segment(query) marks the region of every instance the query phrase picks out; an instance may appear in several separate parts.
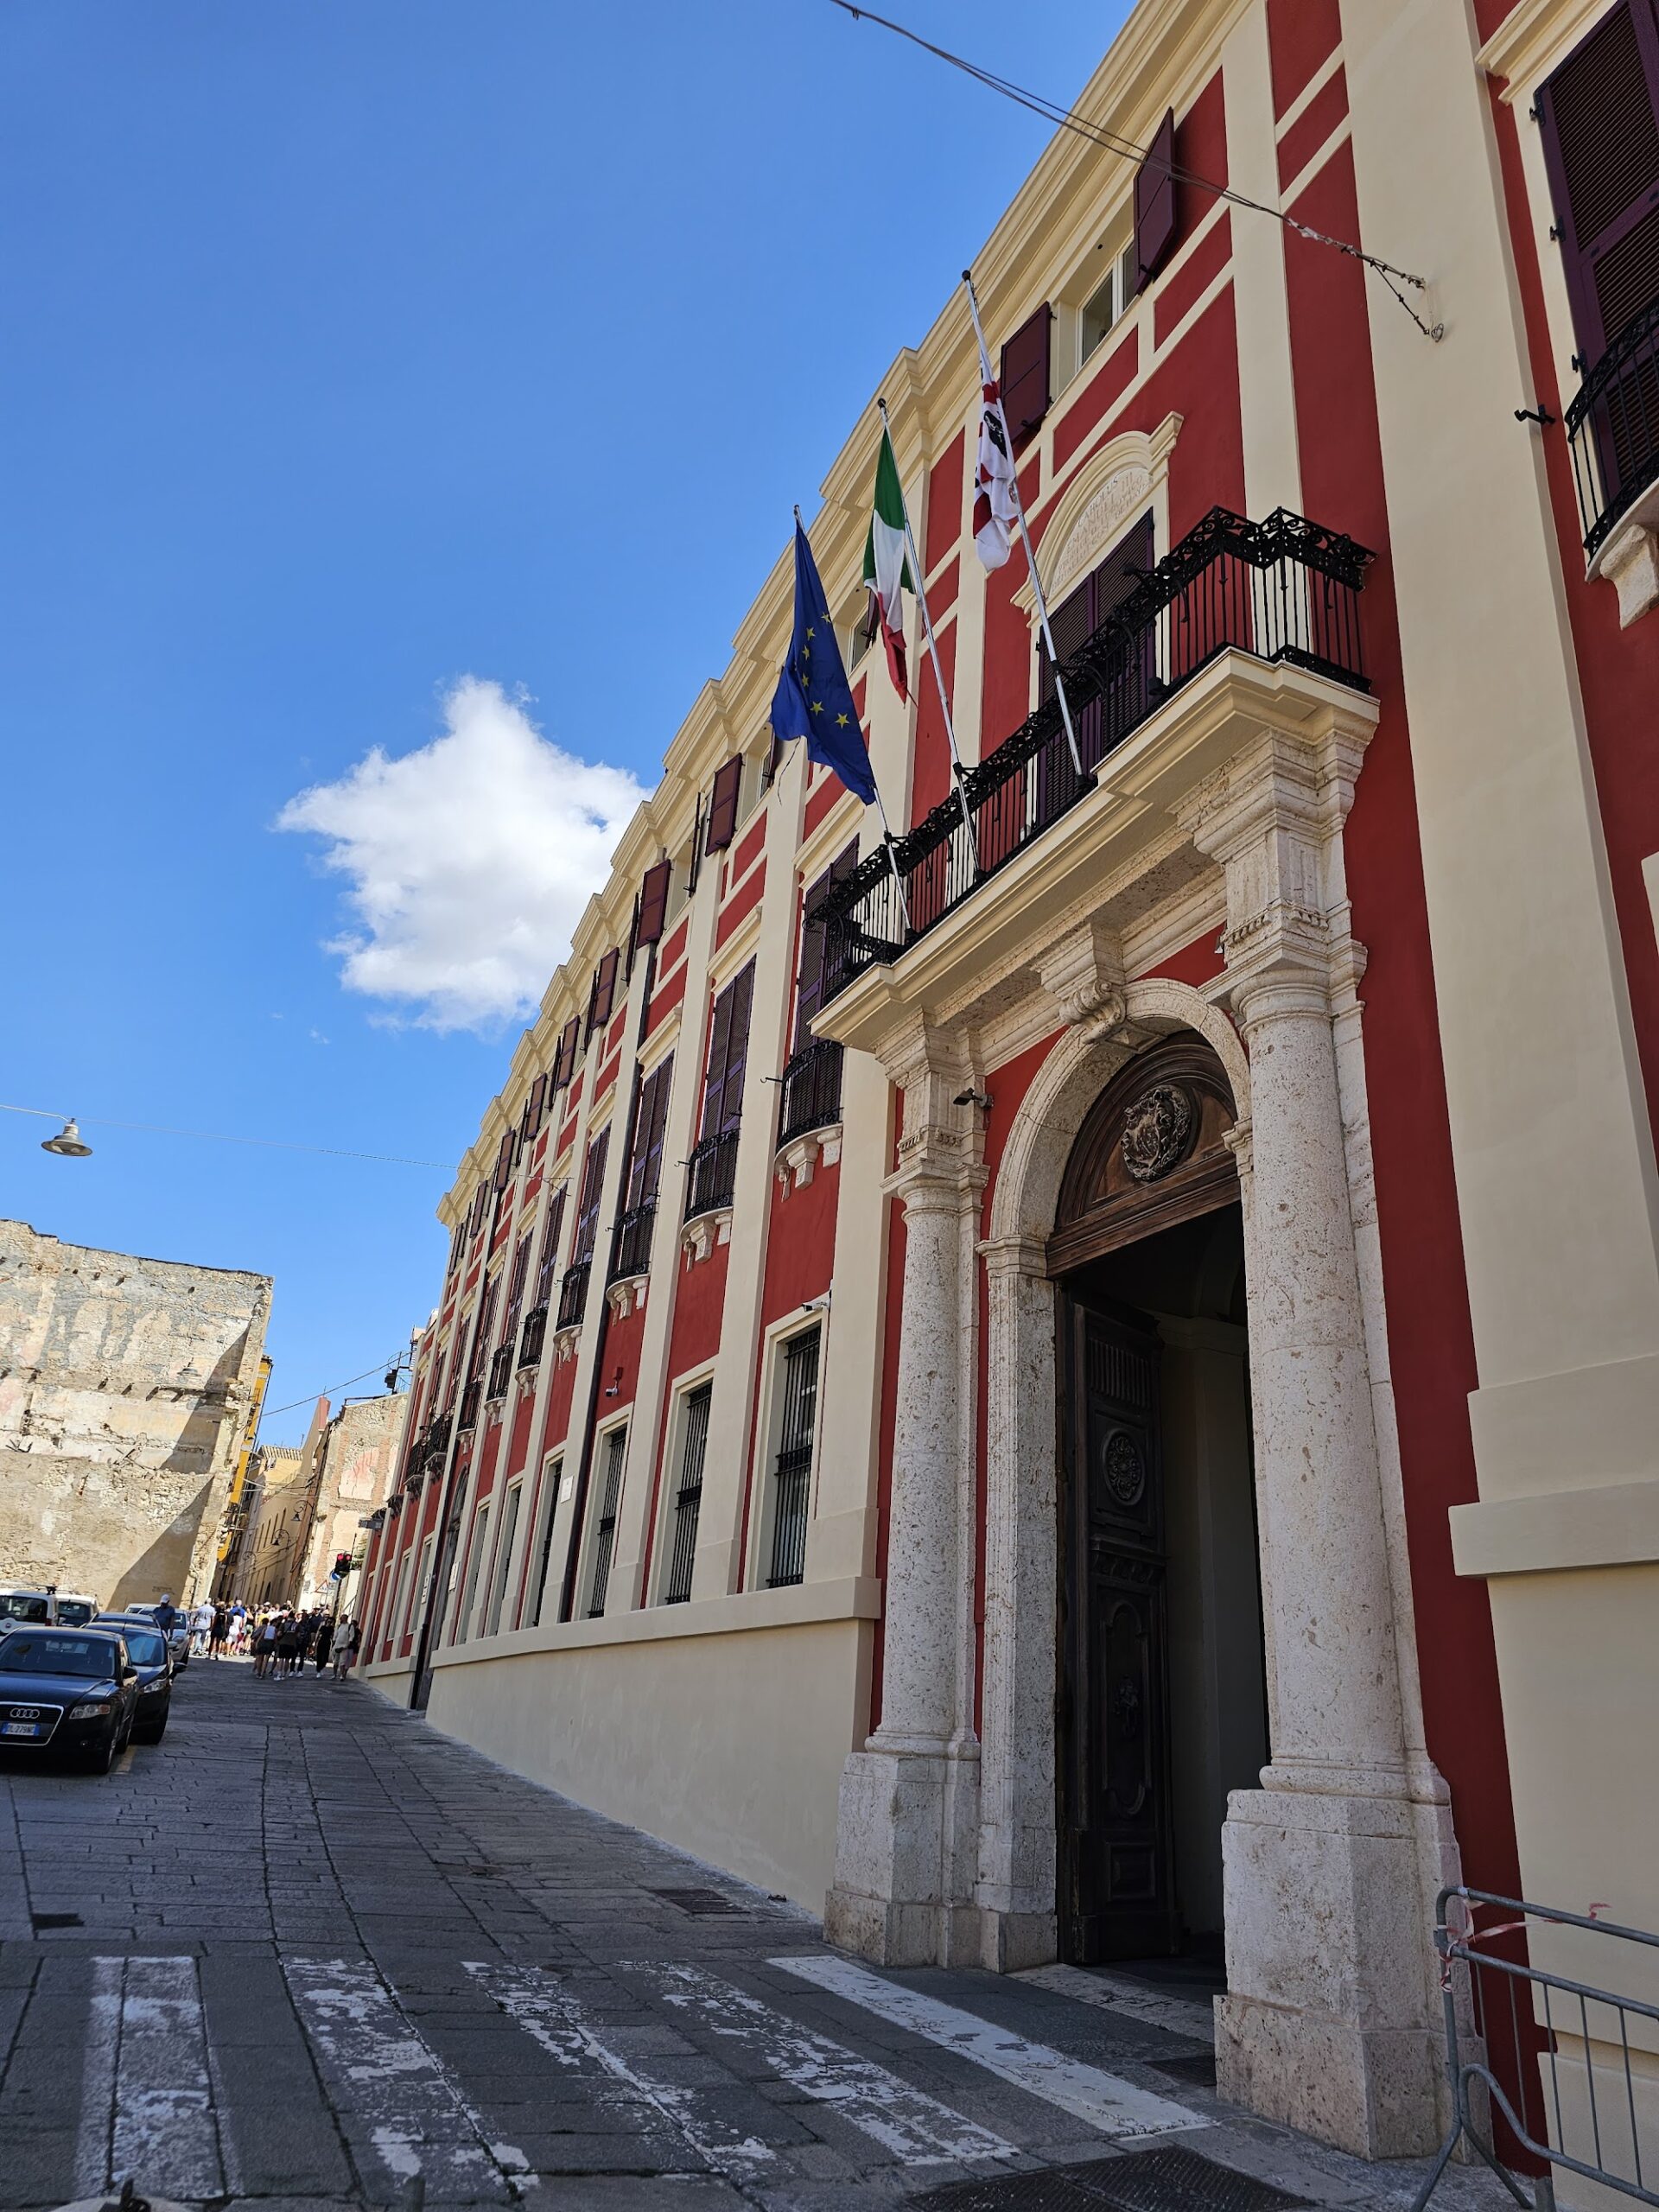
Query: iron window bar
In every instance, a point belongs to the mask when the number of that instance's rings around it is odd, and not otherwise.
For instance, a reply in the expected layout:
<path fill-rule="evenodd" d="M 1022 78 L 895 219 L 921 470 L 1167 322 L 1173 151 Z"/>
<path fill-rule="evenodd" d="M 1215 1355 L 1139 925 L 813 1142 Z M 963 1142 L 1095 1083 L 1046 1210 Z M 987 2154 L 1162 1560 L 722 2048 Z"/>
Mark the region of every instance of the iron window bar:
<path fill-rule="evenodd" d="M 481 1383 L 475 1376 L 466 1384 L 461 1397 L 457 1424 L 459 1432 L 465 1433 L 475 1428 L 481 1400 Z"/>
<path fill-rule="evenodd" d="M 1012 735 L 964 775 L 963 791 L 953 791 L 893 849 L 904 898 L 883 846 L 825 893 L 823 1001 L 830 1001 L 871 966 L 894 961 L 1094 789 L 1094 770 L 1151 715 L 1225 650 L 1240 650 L 1264 662 L 1293 664 L 1362 691 L 1367 690 L 1357 602 L 1372 554 L 1351 539 L 1281 509 L 1259 524 L 1216 506 L 1059 666 L 1082 752 L 1083 777 L 1073 768 L 1056 694 L 1046 698 Z"/>
<path fill-rule="evenodd" d="M 830 1039 L 814 1039 L 787 1060 L 779 1080 L 782 1088 L 778 1141 L 779 1148 L 799 1135 L 839 1122 L 841 1112 L 843 1050 L 840 1044 Z"/>
<path fill-rule="evenodd" d="M 522 1369 L 539 1363 L 544 1343 L 549 1308 L 544 1301 L 532 1307 L 526 1316 L 520 1341 L 518 1364 Z"/>
<path fill-rule="evenodd" d="M 498 1347 L 492 1359 L 486 1393 L 486 1401 L 493 1401 L 505 1397 L 513 1370 L 513 1344 L 510 1338 Z"/>
<path fill-rule="evenodd" d="M 1566 419 L 1586 557 L 1592 559 L 1635 501 L 1659 479 L 1659 301 L 1656 301 L 1624 327 L 1597 363 L 1586 372 L 1580 391 L 1567 407 Z"/>
<path fill-rule="evenodd" d="M 617 1428 L 607 1434 L 605 1484 L 594 1545 L 593 1574 L 588 1610 L 589 1618 L 604 1615 L 613 1546 L 626 1445 L 626 1430 Z"/>
<path fill-rule="evenodd" d="M 688 1221 L 731 1205 L 734 1187 L 738 1135 L 735 1126 L 702 1140 L 694 1148 L 686 1163 L 688 1176 L 684 1220 Z"/>
<path fill-rule="evenodd" d="M 775 1461 L 771 1560 L 768 1587 L 791 1586 L 803 1582 L 819 1367 L 820 1332 L 815 1329 L 790 1340 L 784 1348 L 784 1404 L 779 1448 Z"/>
<path fill-rule="evenodd" d="M 582 1259 L 566 1270 L 562 1282 L 556 1325 L 561 1330 L 578 1325 L 582 1320 L 592 1262 Z"/>
<path fill-rule="evenodd" d="M 655 1199 L 624 1211 L 618 1218 L 614 1227 L 607 1282 L 648 1273 L 656 1211 Z"/>
<path fill-rule="evenodd" d="M 669 1570 L 664 1586 L 663 1603 L 687 1602 L 691 1595 L 696 1539 L 713 1387 L 705 1383 L 690 1394 L 686 1402 L 684 1441 L 682 1448 L 680 1475 L 674 1503 L 673 1541 Z"/>

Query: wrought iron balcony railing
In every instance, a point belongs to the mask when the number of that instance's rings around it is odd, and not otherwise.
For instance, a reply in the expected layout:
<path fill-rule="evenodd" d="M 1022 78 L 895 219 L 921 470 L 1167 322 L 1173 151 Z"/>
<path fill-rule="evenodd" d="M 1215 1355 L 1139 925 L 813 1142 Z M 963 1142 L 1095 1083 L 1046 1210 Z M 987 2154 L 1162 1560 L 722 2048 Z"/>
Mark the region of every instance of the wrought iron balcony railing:
<path fill-rule="evenodd" d="M 584 1313 L 591 1260 L 580 1260 L 567 1269 L 562 1281 L 556 1324 L 559 1330 L 579 1325 Z"/>
<path fill-rule="evenodd" d="M 842 1046 L 831 1039 L 811 1040 L 786 1063 L 780 1077 L 782 1092 L 778 1141 L 779 1147 L 808 1132 L 833 1124 L 840 1121 L 843 1052 Z"/>
<path fill-rule="evenodd" d="M 1639 496 L 1659 479 L 1659 301 L 1628 323 L 1599 361 L 1590 368 L 1566 413 L 1586 556 L 1593 557 Z"/>
<path fill-rule="evenodd" d="M 734 1127 L 718 1135 L 704 1138 L 693 1150 L 687 1163 L 688 1177 L 684 1220 L 689 1221 L 730 1205 L 734 1192 L 739 1129 Z"/>
<path fill-rule="evenodd" d="M 532 1307 L 525 1318 L 521 1338 L 518 1363 L 521 1369 L 539 1363 L 544 1343 L 549 1307 L 543 1303 Z"/>
<path fill-rule="evenodd" d="M 451 1414 L 446 1411 L 430 1425 L 425 1440 L 425 1465 L 428 1471 L 441 1463 L 448 1445 L 452 1427 Z"/>
<path fill-rule="evenodd" d="M 513 1370 L 513 1344 L 510 1339 L 499 1346 L 492 1358 L 486 1394 L 487 1400 L 499 1399 L 505 1395 Z"/>
<path fill-rule="evenodd" d="M 1215 507 L 1060 667 L 1084 772 L 1074 769 L 1056 696 L 1047 697 L 1016 731 L 965 776 L 971 833 L 955 791 L 893 849 L 910 913 L 907 930 L 887 850 L 872 852 L 825 898 L 825 1000 L 835 996 L 872 965 L 895 960 L 1094 788 L 1094 770 L 1163 703 L 1230 646 L 1267 662 L 1287 662 L 1366 690 L 1357 603 L 1370 554 L 1353 541 L 1281 509 L 1259 524 Z"/>
<path fill-rule="evenodd" d="M 656 1215 L 655 1200 L 625 1211 L 617 1220 L 613 1234 L 608 1281 L 645 1274 L 649 1268 L 652 1241 Z"/>
<path fill-rule="evenodd" d="M 457 1426 L 460 1432 L 463 1433 L 475 1429 L 481 1402 L 481 1384 L 475 1377 L 467 1383 L 463 1389 L 460 1402 Z"/>

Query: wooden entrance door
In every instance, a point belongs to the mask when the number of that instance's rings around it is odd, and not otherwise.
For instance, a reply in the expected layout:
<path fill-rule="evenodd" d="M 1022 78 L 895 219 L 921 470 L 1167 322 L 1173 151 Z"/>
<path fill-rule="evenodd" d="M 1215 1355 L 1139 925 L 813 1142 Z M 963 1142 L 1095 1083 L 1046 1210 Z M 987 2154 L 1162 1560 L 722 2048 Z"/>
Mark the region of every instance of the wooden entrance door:
<path fill-rule="evenodd" d="M 1156 1337 L 1067 1295 L 1063 1297 L 1065 1506 L 1060 1729 L 1061 1919 L 1064 1955 L 1079 1964 L 1167 1953 L 1176 1947 L 1166 1681 L 1166 1565 L 1160 1414 L 1160 1343 Z"/>

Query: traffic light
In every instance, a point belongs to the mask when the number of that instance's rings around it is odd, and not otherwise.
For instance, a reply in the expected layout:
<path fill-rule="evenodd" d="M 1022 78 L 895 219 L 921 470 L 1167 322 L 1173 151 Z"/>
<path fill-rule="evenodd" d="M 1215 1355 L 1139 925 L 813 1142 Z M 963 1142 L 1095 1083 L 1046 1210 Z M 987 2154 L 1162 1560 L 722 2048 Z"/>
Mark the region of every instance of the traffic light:
<path fill-rule="evenodd" d="M 350 1572 L 352 1562 L 351 1554 L 346 1551 L 337 1552 L 330 1579 L 337 1581 L 344 1579 Z"/>

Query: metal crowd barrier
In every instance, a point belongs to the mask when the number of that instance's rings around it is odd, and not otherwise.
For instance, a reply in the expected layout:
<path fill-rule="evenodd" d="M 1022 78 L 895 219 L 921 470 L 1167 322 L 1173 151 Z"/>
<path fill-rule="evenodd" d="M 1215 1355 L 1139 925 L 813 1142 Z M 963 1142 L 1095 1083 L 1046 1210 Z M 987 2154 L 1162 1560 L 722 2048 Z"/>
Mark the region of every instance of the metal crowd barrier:
<path fill-rule="evenodd" d="M 1556 2173 L 1568 2174 L 1647 2205 L 1658 2207 L 1659 2004 L 1631 1993 L 1629 1983 L 1644 1983 L 1659 1999 L 1659 1936 L 1603 1920 L 1594 1904 L 1584 1916 L 1460 1886 L 1440 1891 L 1433 1939 L 1440 1955 L 1452 2123 L 1413 2209 L 1422 2212 L 1459 2144 L 1466 2141 L 1522 2206 L 1552 2212 Z M 1524 2193 L 1516 2169 L 1537 2176 L 1534 2197 Z M 1588 2204 L 1593 2193 L 1567 2188 L 1567 2202 Z M 1595 1980 L 1557 1969 L 1566 1965 L 1592 1967 Z"/>

